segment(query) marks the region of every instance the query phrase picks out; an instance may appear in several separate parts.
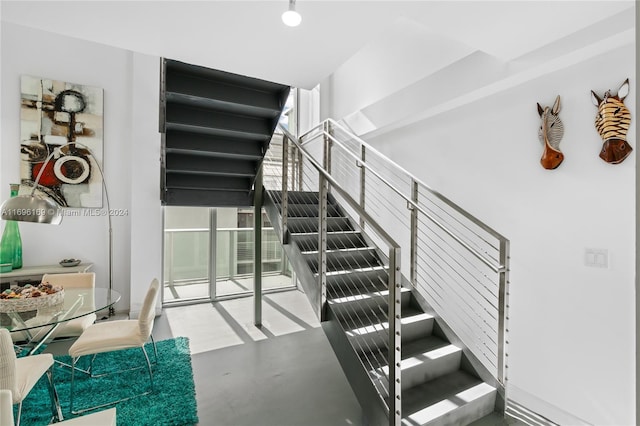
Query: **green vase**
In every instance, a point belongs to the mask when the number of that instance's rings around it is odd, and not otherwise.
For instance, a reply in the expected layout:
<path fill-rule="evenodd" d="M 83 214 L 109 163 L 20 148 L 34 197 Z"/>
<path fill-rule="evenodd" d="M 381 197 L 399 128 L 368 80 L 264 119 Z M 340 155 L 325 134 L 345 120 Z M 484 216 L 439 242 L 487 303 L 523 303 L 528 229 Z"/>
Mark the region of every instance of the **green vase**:
<path fill-rule="evenodd" d="M 12 263 L 12 269 L 18 269 L 22 267 L 22 243 L 17 221 L 5 221 L 5 226 L 0 243 L 0 263 Z M 18 196 L 19 184 L 11 184 L 11 197 Z"/>

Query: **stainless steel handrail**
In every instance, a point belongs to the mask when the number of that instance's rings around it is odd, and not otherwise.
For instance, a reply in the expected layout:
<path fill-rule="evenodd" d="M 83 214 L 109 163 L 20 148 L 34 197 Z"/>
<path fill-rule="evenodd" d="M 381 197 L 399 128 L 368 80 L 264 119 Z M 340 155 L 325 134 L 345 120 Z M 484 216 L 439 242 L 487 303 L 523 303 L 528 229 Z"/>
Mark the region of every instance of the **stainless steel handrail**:
<path fill-rule="evenodd" d="M 363 209 L 360 207 L 359 203 L 354 200 L 340 185 L 330 174 L 326 172 L 322 166 L 305 150 L 302 147 L 298 140 L 279 124 L 279 126 L 287 138 L 294 143 L 306 158 L 331 185 L 333 189 L 334 187 L 350 206 L 355 209 L 358 214 L 362 216 L 369 225 L 373 227 L 376 232 L 392 247 L 400 247 L 398 243 Z"/>
<path fill-rule="evenodd" d="M 389 228 L 385 215 L 400 213 L 405 202 L 410 214 L 410 231 L 409 262 L 410 281 L 417 291 L 427 291 L 422 295 L 452 308 L 441 308 L 439 315 L 448 317 L 455 323 L 454 328 L 474 349 L 470 347 L 490 370 L 500 384 L 504 396 L 506 379 L 506 335 L 508 324 L 509 240 L 390 159 L 335 120 L 328 119 L 298 137 L 299 146 L 308 153 L 315 152 L 315 148 L 310 148 L 310 143 L 322 138 L 325 146 L 329 146 L 328 164 L 331 165 L 331 149 L 335 147 L 334 171 L 328 170 L 347 189 L 359 176 L 360 192 L 360 204 L 349 203 L 356 215 L 363 210 Z M 489 299 L 482 295 L 490 288 L 479 280 L 492 279 L 478 268 L 475 274 L 456 261 L 448 263 L 444 257 L 424 249 L 425 246 L 444 254 L 449 248 L 459 255 L 469 253 L 468 259 L 475 258 L 490 270 L 497 274 L 497 293 Z M 473 303 L 477 303 L 480 309 L 496 320 L 495 326 L 469 309 Z M 365 197 L 377 196 L 376 209 L 365 208 Z M 488 339 L 475 341 L 474 337 L 479 332 L 477 327 L 486 327 L 495 335 L 479 330 Z M 439 240 L 429 239 L 423 241 L 418 232 L 424 237 L 426 232 L 437 232 Z M 442 275 L 428 265 L 438 265 L 451 271 L 449 275 Z M 385 205 L 388 194 L 397 200 L 392 209 Z M 365 176 L 372 176 L 376 186 L 365 187 Z M 398 184 L 410 183 L 410 190 L 404 192 Z M 446 237 L 449 241 L 441 248 L 442 237 Z M 394 238 L 402 238 L 398 232 L 394 230 Z M 473 282 L 464 280 L 463 274 L 471 278 Z M 354 160 L 359 172 L 351 166 Z M 488 302 L 485 307 L 481 306 L 483 299 Z M 419 249 L 419 241 L 426 244 Z M 425 267 L 419 267 L 419 262 L 425 263 Z M 460 281 L 460 286 L 456 286 L 455 280 Z M 288 134 L 290 140 L 297 140 Z"/>
<path fill-rule="evenodd" d="M 439 192 L 435 190 L 401 166 L 381 153 L 374 147 L 359 137 L 335 120 L 329 118 L 324 121 L 331 123 L 334 127 L 338 128 L 352 139 L 356 141 L 362 146 L 385 158 L 385 161 L 404 174 L 409 178 L 414 180 L 432 194 L 485 231 L 500 240 L 506 240 L 506 238 L 492 228 L 482 222 L 450 200 Z M 308 136 L 308 135 L 322 127 L 322 123 L 305 132 L 299 139 L 301 140 Z M 385 183 L 389 184 L 387 180 Z"/>
<path fill-rule="evenodd" d="M 506 266 L 502 264 L 497 265 L 478 251 L 472 247 L 460 238 L 452 231 L 421 207 L 413 200 L 407 196 L 399 189 L 381 175 L 364 161 L 352 152 L 337 139 L 332 135 L 324 131 L 321 132 L 308 139 L 306 142 L 310 142 L 320 137 L 328 137 L 334 144 L 339 146 L 350 156 L 354 158 L 358 166 L 364 167 L 368 170 L 394 192 L 406 201 L 408 207 L 416 210 L 421 213 L 444 232 L 495 272 L 503 272 Z M 427 190 L 432 191 L 411 174 L 407 174 L 411 179 L 415 179 L 415 182 L 424 186 Z M 460 213 L 465 215 L 466 218 L 476 220 L 472 216 L 460 209 Z M 473 222 L 480 225 L 480 222 Z M 388 160 L 392 164 L 396 164 Z"/>
<path fill-rule="evenodd" d="M 336 194 L 346 202 L 345 207 L 352 209 L 353 218 L 360 214 L 360 226 L 363 230 L 365 221 L 377 225 L 371 228 L 382 236 L 403 239 L 406 223 L 395 219 L 405 218 L 412 223 L 408 227 L 410 241 L 408 246 L 410 283 L 448 324 L 500 384 L 499 392 L 506 398 L 507 362 L 506 353 L 508 320 L 509 240 L 426 184 L 334 120 L 328 119 L 296 139 L 284 128 L 285 141 L 290 140 L 302 156 L 320 172 L 320 195 L 325 181 L 330 183 Z M 318 146 L 309 144 L 319 139 L 322 144 L 321 154 L 317 152 Z M 365 207 L 365 199 L 370 197 L 375 208 Z M 356 203 L 356 190 L 359 178 L 360 201 Z M 373 184 L 365 186 L 366 176 L 371 176 Z M 405 217 L 403 211 L 405 202 L 410 215 Z M 410 184 L 410 190 L 399 189 L 406 183 Z M 283 192 L 287 191 L 287 184 L 283 178 Z M 380 229 L 379 223 L 384 224 L 388 232 Z M 319 251 L 325 248 L 319 243 Z M 324 261 L 320 255 L 319 264 Z M 286 204 L 285 193 L 282 200 Z M 389 349 L 393 347 L 390 340 Z"/>

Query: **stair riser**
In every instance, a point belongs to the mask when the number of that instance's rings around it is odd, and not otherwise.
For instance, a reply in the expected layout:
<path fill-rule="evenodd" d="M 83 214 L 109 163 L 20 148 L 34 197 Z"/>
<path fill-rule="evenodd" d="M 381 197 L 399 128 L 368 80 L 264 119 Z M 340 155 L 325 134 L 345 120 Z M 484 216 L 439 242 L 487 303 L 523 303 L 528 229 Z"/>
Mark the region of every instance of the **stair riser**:
<path fill-rule="evenodd" d="M 319 208 L 317 204 L 295 204 L 289 203 L 287 209 L 288 217 L 310 217 L 317 218 L 318 216 Z M 327 205 L 327 216 L 332 217 L 339 217 L 343 216 L 341 210 L 335 205 Z"/>
<path fill-rule="evenodd" d="M 441 426 L 462 425 L 466 425 L 489 414 L 495 410 L 496 391 L 494 391 L 474 400 L 469 402 L 442 416 L 433 420 L 423 424 L 422 426 Z M 415 426 L 415 423 L 407 422 L 403 421 L 403 425 L 411 426 Z"/>
<path fill-rule="evenodd" d="M 354 334 L 348 331 L 347 336 L 349 340 L 357 351 L 364 351 L 372 349 L 382 348 L 387 343 L 389 338 L 388 329 L 376 325 L 376 330 L 365 334 Z M 433 318 L 422 320 L 402 325 L 402 341 L 403 343 L 418 339 L 431 334 L 433 327 Z"/>
<path fill-rule="evenodd" d="M 354 269 L 359 269 L 374 266 L 380 266 L 376 252 L 373 250 L 368 250 L 364 251 L 354 251 L 330 252 L 326 254 L 327 260 L 327 271 L 342 271 Z M 305 257 L 313 273 L 317 273 L 318 269 L 319 255 L 317 252 L 312 254 L 305 254 Z"/>
<path fill-rule="evenodd" d="M 445 356 L 432 360 L 433 359 L 424 358 L 421 363 L 407 368 L 403 364 L 402 373 L 402 378 L 401 382 L 402 390 L 405 390 L 441 376 L 454 372 L 460 368 L 461 354 L 461 349 Z M 378 381 L 383 388 L 388 387 L 388 381 L 386 375 L 388 375 L 388 369 L 385 367 L 381 372 L 376 371 L 370 373 L 374 381 Z M 403 360 L 403 363 L 407 362 Z"/>
<path fill-rule="evenodd" d="M 318 193 L 310 192 L 297 192 L 289 191 L 287 194 L 288 202 L 294 204 L 310 204 L 318 206 L 318 199 L 319 201 Z M 272 196 L 274 200 L 277 204 L 281 205 L 282 201 L 282 196 L 281 192 L 277 191 L 273 191 Z"/>
<path fill-rule="evenodd" d="M 375 309 L 387 312 L 388 308 L 387 294 L 383 296 L 377 295 L 364 299 L 358 299 L 351 301 L 343 301 L 339 303 L 330 303 L 337 317 L 342 318 L 344 317 L 360 315 L 361 313 Z M 334 292 L 328 292 L 329 296 L 336 295 L 342 298 L 350 296 L 357 291 L 340 291 Z M 401 302 L 402 306 L 408 306 L 411 300 L 411 296 L 409 292 L 402 292 Z"/>
<path fill-rule="evenodd" d="M 388 274 L 386 269 L 377 269 L 375 270 L 354 272 L 354 273 L 338 275 L 331 275 L 327 276 L 327 286 L 331 288 L 339 288 L 345 286 L 348 288 L 360 287 L 364 288 L 369 287 L 373 287 L 381 291 L 388 288 Z"/>
<path fill-rule="evenodd" d="M 366 243 L 361 235 L 357 233 L 339 233 L 337 234 L 327 234 L 327 249 L 332 250 L 348 248 L 366 247 Z M 291 235 L 291 241 L 299 246 L 302 251 L 317 251 L 318 247 L 318 233 L 313 234 L 299 235 Z"/>
<path fill-rule="evenodd" d="M 291 234 L 298 233 L 318 233 L 319 223 L 317 218 L 288 218 L 287 225 L 288 229 Z M 338 231 L 353 230 L 347 218 L 327 218 L 327 231 L 331 232 L 334 231 Z"/>

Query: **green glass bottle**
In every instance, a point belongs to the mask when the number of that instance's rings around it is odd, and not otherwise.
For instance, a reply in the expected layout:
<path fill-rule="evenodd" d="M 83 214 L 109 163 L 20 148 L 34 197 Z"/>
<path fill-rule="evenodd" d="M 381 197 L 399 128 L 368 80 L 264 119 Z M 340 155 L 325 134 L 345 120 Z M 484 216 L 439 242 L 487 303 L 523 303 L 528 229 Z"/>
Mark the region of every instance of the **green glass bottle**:
<path fill-rule="evenodd" d="M 12 269 L 18 269 L 22 267 L 22 243 L 18 225 L 18 223 L 14 221 L 5 221 L 5 226 L 0 243 L 0 263 L 12 263 Z M 18 195 L 19 185 L 17 184 L 10 184 L 12 198 Z"/>

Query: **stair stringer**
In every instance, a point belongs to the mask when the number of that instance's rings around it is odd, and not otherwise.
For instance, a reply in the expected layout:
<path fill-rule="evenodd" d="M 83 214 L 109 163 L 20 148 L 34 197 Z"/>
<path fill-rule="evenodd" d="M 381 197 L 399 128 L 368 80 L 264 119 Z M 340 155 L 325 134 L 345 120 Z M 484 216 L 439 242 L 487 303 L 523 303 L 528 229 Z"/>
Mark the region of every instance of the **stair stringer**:
<path fill-rule="evenodd" d="M 368 426 L 383 426 L 388 425 L 388 417 L 386 405 L 382 399 L 360 358 L 349 341 L 346 334 L 334 312 L 329 305 L 327 308 L 327 320 L 320 323 L 327 337 L 347 379 L 362 409 L 363 423 Z"/>
<path fill-rule="evenodd" d="M 311 304 L 318 319 L 322 320 L 321 309 L 321 303 L 322 297 L 321 290 L 317 284 L 317 280 L 311 270 L 308 266 L 304 257 L 296 244 L 282 244 L 281 240 L 282 246 L 292 267 L 296 272 L 298 280 Z M 276 235 L 282 235 L 282 225 L 281 216 L 277 206 L 265 190 L 263 197 L 264 202 L 263 206 L 270 220 Z"/>

